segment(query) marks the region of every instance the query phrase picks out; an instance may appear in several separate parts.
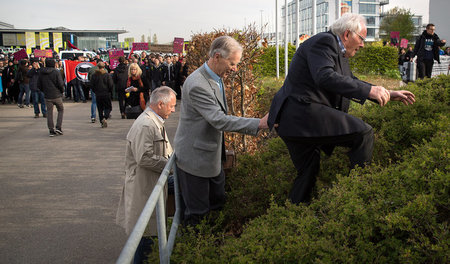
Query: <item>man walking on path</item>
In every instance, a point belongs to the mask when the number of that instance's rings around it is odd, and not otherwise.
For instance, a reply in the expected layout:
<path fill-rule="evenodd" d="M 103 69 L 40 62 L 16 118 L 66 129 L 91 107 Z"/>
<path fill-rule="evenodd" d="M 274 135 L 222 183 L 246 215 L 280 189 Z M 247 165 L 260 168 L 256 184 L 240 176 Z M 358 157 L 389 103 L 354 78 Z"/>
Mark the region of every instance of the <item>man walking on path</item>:
<path fill-rule="evenodd" d="M 38 90 L 41 90 L 44 94 L 45 99 L 45 103 L 47 107 L 47 123 L 49 131 L 49 136 L 53 137 L 57 135 L 63 135 L 62 126 L 63 116 L 64 110 L 63 101 L 64 83 L 61 76 L 59 71 L 55 69 L 55 60 L 47 58 L 45 62 L 46 67 L 39 71 L 39 78 L 37 86 Z M 58 113 L 56 127 L 56 130 L 54 126 L 53 113 L 53 108 L 54 104 L 56 106 Z"/>

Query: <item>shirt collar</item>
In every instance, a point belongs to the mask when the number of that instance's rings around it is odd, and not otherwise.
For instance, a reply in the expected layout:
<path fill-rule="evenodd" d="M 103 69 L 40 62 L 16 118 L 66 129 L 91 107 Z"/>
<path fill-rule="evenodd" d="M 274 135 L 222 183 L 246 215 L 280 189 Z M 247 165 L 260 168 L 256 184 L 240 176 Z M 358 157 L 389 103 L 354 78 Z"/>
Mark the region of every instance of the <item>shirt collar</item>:
<path fill-rule="evenodd" d="M 205 67 L 205 68 L 208 73 L 213 79 L 215 81 L 220 85 L 221 78 L 216 73 L 212 71 L 206 62 L 204 63 Z"/>
<path fill-rule="evenodd" d="M 342 54 L 345 54 L 346 53 L 346 49 L 344 45 L 339 36 L 336 36 L 340 47 L 341 49 Z"/>
<path fill-rule="evenodd" d="M 162 123 L 164 123 L 164 119 L 157 114 L 152 108 L 148 107 L 148 110 L 149 108 L 151 112 L 152 111 L 158 118 Z"/>

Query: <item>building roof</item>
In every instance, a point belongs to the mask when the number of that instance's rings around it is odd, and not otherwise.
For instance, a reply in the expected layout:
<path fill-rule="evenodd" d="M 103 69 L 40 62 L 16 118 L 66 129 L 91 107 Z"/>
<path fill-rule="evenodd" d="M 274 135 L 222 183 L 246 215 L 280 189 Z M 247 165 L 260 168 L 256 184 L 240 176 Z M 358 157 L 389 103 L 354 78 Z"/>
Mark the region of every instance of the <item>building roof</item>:
<path fill-rule="evenodd" d="M 61 26 L 61 27 L 50 28 L 42 29 L 27 29 L 7 28 L 0 28 L 1 33 L 2 32 L 49 32 L 53 32 L 70 33 L 74 32 L 95 33 L 114 33 L 121 34 L 128 33 L 128 31 L 124 30 L 72 30 Z"/>

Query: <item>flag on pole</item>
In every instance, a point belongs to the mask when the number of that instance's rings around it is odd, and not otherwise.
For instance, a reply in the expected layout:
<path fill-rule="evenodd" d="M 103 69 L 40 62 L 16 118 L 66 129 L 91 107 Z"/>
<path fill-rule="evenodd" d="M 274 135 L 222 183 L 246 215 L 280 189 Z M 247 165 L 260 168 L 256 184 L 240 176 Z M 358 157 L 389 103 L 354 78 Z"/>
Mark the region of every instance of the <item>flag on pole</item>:
<path fill-rule="evenodd" d="M 67 44 L 69 48 L 79 50 L 76 46 L 75 46 L 69 41 L 67 41 Z"/>

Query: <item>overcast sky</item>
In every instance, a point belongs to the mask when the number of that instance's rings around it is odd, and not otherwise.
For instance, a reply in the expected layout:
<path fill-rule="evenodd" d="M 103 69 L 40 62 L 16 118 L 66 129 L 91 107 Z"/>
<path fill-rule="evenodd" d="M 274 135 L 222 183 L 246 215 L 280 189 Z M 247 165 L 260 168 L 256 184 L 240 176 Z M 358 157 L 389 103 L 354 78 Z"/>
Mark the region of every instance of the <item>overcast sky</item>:
<path fill-rule="evenodd" d="M 224 28 L 235 29 L 240 29 L 251 23 L 255 23 L 258 28 L 262 24 L 268 24 L 269 30 L 274 31 L 275 17 L 275 0 L 162 0 L 136 0 L 132 1 L 120 0 L 79 0 L 75 1 L 53 0 L 9 0 L 1 2 L 2 12 L 0 21 L 10 24 L 19 29 L 39 29 L 62 26 L 69 29 L 84 30 L 99 30 L 124 29 L 130 33 L 118 35 L 121 41 L 125 37 L 135 37 L 135 41 L 140 41 L 141 34 L 146 36 L 156 34 L 159 43 L 167 43 L 173 41 L 173 37 L 180 37 L 189 40 L 191 35 L 195 33 L 202 33 Z M 428 0 L 390 0 L 390 4 L 386 7 L 385 11 L 395 6 L 410 8 L 413 13 L 424 15 L 424 23 L 428 22 Z M 279 11 L 285 0 L 278 0 Z"/>

